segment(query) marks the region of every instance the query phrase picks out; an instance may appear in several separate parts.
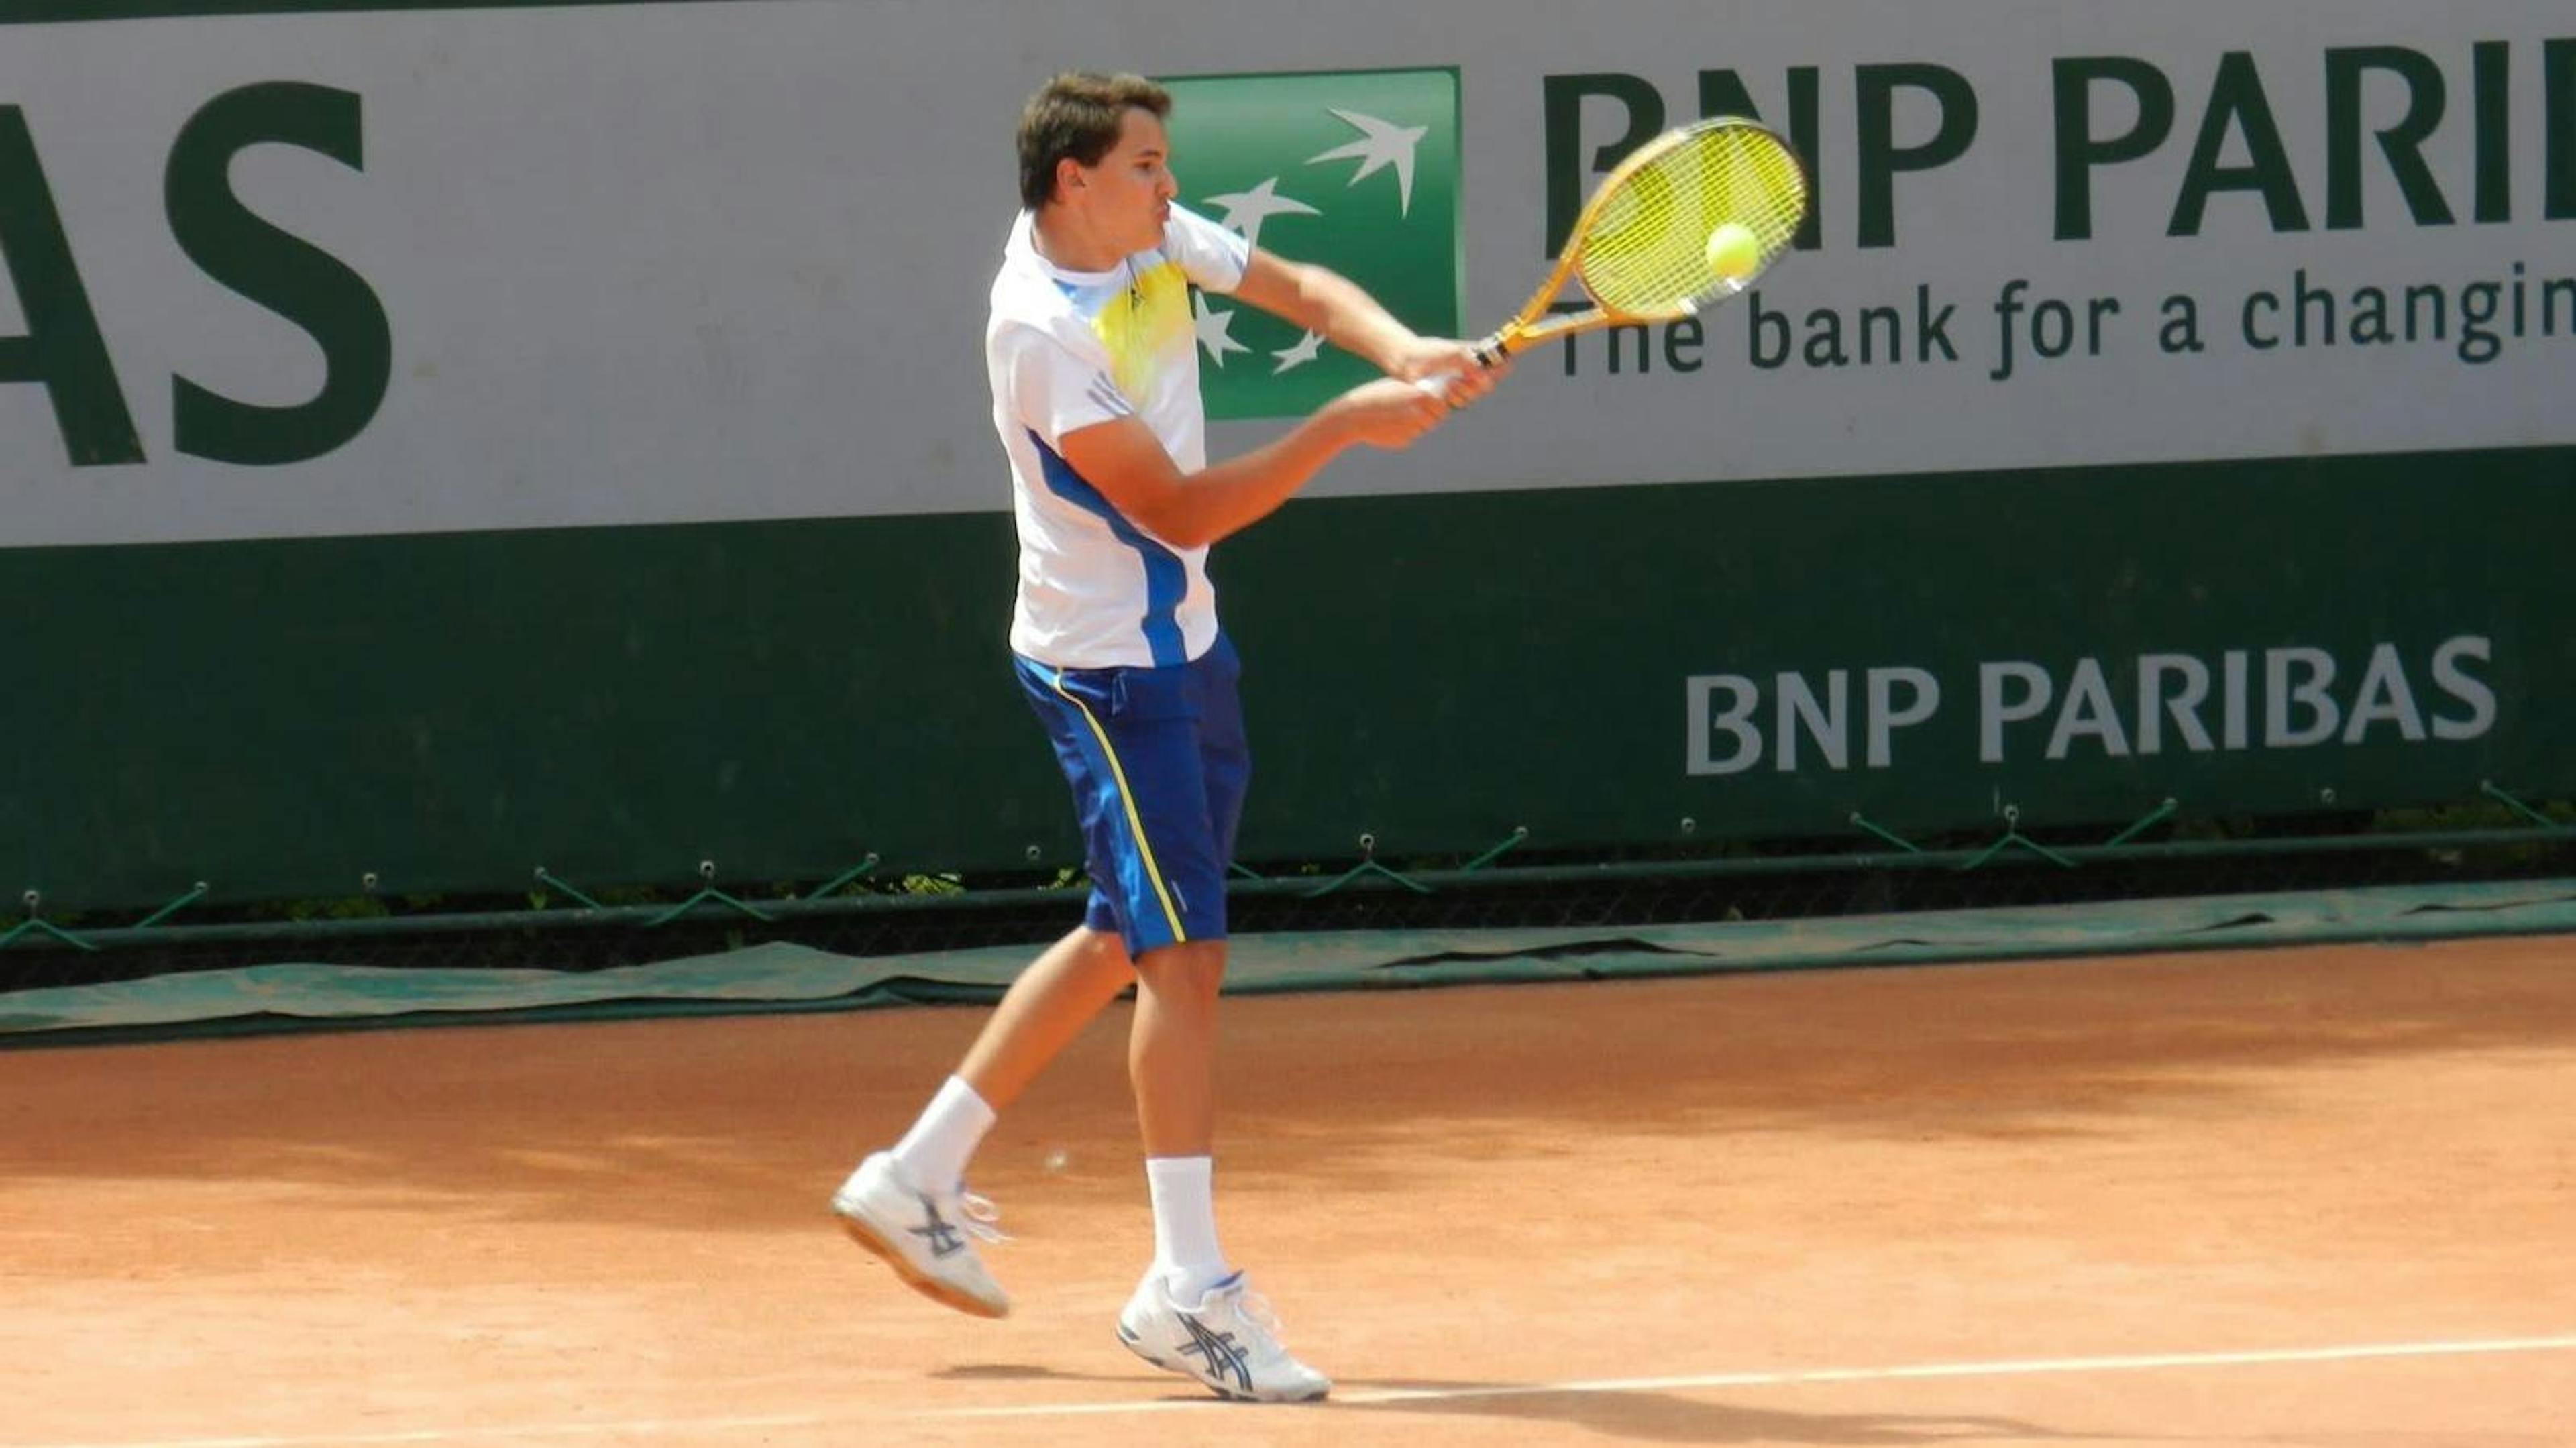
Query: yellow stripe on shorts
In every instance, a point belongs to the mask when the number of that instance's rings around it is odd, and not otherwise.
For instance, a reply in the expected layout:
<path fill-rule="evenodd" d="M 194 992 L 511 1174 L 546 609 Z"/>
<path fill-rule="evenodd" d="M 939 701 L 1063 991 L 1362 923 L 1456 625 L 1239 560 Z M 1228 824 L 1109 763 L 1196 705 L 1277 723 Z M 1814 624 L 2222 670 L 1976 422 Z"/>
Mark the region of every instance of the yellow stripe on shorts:
<path fill-rule="evenodd" d="M 1152 884 L 1176 943 L 1185 943 L 1189 939 L 1162 879 L 1121 765 L 1105 731 L 1083 702 L 1063 688 L 1061 681 L 1062 672 L 1059 668 L 1050 675 L 1050 686 L 1080 712 L 1099 743 L 1110 765 L 1122 808 L 1130 824 L 1149 880 Z"/>

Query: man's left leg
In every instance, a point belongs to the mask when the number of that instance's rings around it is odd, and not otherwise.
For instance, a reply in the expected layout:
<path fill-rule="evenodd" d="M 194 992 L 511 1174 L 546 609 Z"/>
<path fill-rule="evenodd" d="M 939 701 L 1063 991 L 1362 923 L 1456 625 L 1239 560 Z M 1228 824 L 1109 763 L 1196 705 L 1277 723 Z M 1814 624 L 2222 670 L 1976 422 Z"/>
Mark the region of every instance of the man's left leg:
<path fill-rule="evenodd" d="M 1137 958 L 1138 1006 L 1131 1036 L 1130 1067 L 1145 1148 L 1156 1232 L 1156 1258 L 1119 1317 L 1118 1336 L 1131 1350 L 1159 1367 L 1194 1378 L 1223 1397 L 1263 1401 L 1312 1401 L 1329 1393 L 1330 1380 L 1292 1357 L 1276 1338 L 1277 1323 L 1240 1271 L 1229 1268 L 1217 1243 L 1212 1198 L 1212 1156 L 1217 1002 L 1226 953 L 1225 940 L 1216 939 L 1149 950 Z"/>

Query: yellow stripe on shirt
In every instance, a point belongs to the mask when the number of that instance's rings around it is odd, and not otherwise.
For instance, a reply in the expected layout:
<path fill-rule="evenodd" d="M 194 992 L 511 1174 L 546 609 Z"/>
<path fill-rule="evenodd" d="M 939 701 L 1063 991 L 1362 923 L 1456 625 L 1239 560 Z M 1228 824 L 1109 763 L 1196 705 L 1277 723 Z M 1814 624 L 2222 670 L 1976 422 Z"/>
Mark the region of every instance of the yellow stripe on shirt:
<path fill-rule="evenodd" d="M 1149 404 L 1166 361 L 1185 356 L 1197 345 L 1186 275 L 1177 264 L 1166 259 L 1135 275 L 1128 289 L 1104 305 L 1093 321 L 1094 330 L 1112 359 L 1113 378 L 1133 405 L 1141 408 Z"/>

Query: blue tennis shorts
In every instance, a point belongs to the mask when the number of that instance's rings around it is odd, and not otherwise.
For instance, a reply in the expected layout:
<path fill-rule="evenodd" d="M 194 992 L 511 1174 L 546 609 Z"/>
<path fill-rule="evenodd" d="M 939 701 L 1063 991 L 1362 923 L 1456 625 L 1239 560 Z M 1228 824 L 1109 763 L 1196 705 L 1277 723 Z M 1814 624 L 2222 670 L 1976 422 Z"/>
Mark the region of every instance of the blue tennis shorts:
<path fill-rule="evenodd" d="M 1168 945 L 1226 937 L 1225 885 L 1251 765 L 1238 702 L 1239 660 L 1222 633 L 1199 659 L 1176 666 L 1068 670 L 1016 657 L 1016 675 L 1050 738 L 1074 799 L 1093 885 L 1084 924 L 1120 935 L 1132 958 Z"/>

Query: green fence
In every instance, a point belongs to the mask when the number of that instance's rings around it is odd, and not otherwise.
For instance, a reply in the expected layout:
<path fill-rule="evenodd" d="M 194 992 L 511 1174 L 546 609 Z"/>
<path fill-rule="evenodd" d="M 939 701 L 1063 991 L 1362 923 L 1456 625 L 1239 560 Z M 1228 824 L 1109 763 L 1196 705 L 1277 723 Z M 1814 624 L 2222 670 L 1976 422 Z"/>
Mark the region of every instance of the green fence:
<path fill-rule="evenodd" d="M 2010 473 L 1695 484 L 1301 502 L 1220 551 L 1214 571 L 1242 651 L 1258 768 L 1241 850 L 1247 861 L 1354 860 L 1365 852 L 1468 855 L 1514 839 L 1548 850 L 1652 848 L 1724 840 L 1924 833 L 2241 816 L 2576 795 L 2576 587 L 2563 558 L 2576 529 L 2576 450 L 2533 450 Z M 826 882 L 872 860 L 887 871 L 1017 871 L 1078 861 L 1061 785 L 1007 670 L 1008 518 L 971 516 L 20 550 L 0 555 L 0 606 L 18 624 L 0 810 L 0 889 L 37 892 L 46 912 L 321 896 L 523 893 L 543 868 L 559 884 Z"/>

